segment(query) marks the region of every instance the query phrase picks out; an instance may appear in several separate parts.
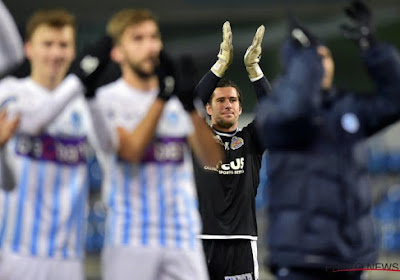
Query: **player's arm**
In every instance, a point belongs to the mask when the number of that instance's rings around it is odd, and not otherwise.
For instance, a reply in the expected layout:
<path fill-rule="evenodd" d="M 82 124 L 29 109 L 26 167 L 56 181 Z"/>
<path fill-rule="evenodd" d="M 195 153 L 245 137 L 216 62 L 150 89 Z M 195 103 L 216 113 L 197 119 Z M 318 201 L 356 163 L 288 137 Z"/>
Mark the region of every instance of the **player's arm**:
<path fill-rule="evenodd" d="M 0 112 L 0 148 L 2 148 L 7 141 L 11 138 L 15 131 L 19 122 L 19 116 L 16 117 L 12 119 L 11 120 L 7 119 L 7 114 L 6 110 L 4 110 Z"/>
<path fill-rule="evenodd" d="M 185 109 L 189 113 L 193 126 L 193 132 L 188 137 L 189 144 L 196 157 L 203 165 L 216 166 L 221 161 L 223 161 L 224 155 L 221 145 L 214 139 L 214 135 L 210 127 L 207 123 L 204 116 L 204 107 L 200 99 L 193 94 L 193 90 L 187 89 L 189 90 L 183 90 L 178 92 L 178 96 L 182 103 Z M 185 67 L 187 70 L 189 67 Z"/>
<path fill-rule="evenodd" d="M 46 126 L 56 118 L 73 99 L 82 94 L 83 88 L 78 80 L 70 74 L 54 91 L 54 92 L 39 102 L 27 103 L 22 103 L 20 102 L 16 105 L 15 110 L 20 116 L 20 120 L 18 128 L 19 132 L 25 133 L 33 135 L 40 133 Z"/>
<path fill-rule="evenodd" d="M 310 118 L 312 103 L 312 97 L 319 93 L 323 70 L 320 57 L 314 47 L 309 49 L 299 50 L 288 65 L 286 73 L 275 83 L 271 96 L 263 99 L 259 104 L 257 108 L 255 122 L 260 141 L 264 149 L 296 147 L 305 140 L 301 138 L 310 135 L 309 131 L 311 123 Z"/>
<path fill-rule="evenodd" d="M 14 175 L 8 164 L 6 160 L 6 154 L 3 150 L 4 146 L 7 142 L 14 134 L 18 125 L 19 121 L 19 116 L 14 116 L 10 118 L 7 115 L 7 100 L 2 100 L 0 108 L 0 168 L 0 188 L 7 190 L 12 190 L 15 186 L 15 180 Z"/>
<path fill-rule="evenodd" d="M 112 121 L 107 115 L 108 110 L 107 107 L 108 106 L 107 101 L 102 102 L 102 101 L 99 97 L 88 99 L 88 106 L 93 130 L 92 135 L 96 140 L 88 139 L 95 143 L 96 147 L 97 148 L 106 153 L 113 153 L 118 147 L 119 143 L 119 139 L 117 133 L 114 128 Z"/>
<path fill-rule="evenodd" d="M 223 40 L 220 45 L 220 49 L 218 55 L 218 59 L 207 73 L 203 77 L 197 85 L 194 90 L 194 95 L 200 98 L 204 105 L 208 102 L 215 89 L 217 85 L 220 80 L 224 75 L 232 61 L 233 57 L 232 32 L 231 27 L 229 21 L 226 21 L 223 26 Z"/>
<path fill-rule="evenodd" d="M 118 127 L 117 131 L 119 142 L 118 153 L 120 157 L 128 161 L 137 162 L 141 160 L 146 148 L 154 136 L 157 125 L 163 110 L 166 103 L 173 94 L 175 94 L 176 88 L 176 83 L 175 70 L 172 61 L 165 52 L 161 52 L 160 57 L 160 64 L 156 71 L 159 82 L 159 93 L 149 110 L 141 122 L 131 131 L 129 131 L 122 127 Z"/>
<path fill-rule="evenodd" d="M 0 75 L 4 73 L 11 68 L 22 62 L 24 56 L 22 39 L 21 38 L 16 25 L 12 17 L 2 1 L 0 0 L 0 58 Z"/>
<path fill-rule="evenodd" d="M 16 107 L 16 111 L 20 114 L 21 118 L 18 130 L 21 132 L 34 135 L 39 133 L 62 112 L 69 103 L 77 97 L 85 93 L 86 98 L 89 99 L 94 96 L 94 92 L 96 87 L 97 78 L 104 69 L 109 60 L 109 54 L 111 47 L 111 39 L 105 36 L 93 45 L 88 45 L 75 62 L 72 68 L 72 74 L 68 75 L 60 85 L 49 95 L 45 98 L 41 99 L 41 102 L 34 102 L 31 104 L 21 103 Z"/>
<path fill-rule="evenodd" d="M 18 124 L 19 120 L 18 116 L 10 120 L 7 117 L 7 113 L 5 109 L 0 112 L 0 188 L 7 190 L 12 190 L 15 186 L 14 175 L 9 166 L 7 162 L 5 157 L 6 155 L 2 148 L 11 137 L 13 136 Z"/>
<path fill-rule="evenodd" d="M 247 49 L 244 56 L 244 62 L 249 78 L 253 85 L 254 91 L 256 94 L 258 102 L 270 94 L 272 90 L 270 84 L 264 74 L 259 64 L 261 58 L 262 50 L 262 42 L 265 32 L 265 28 L 262 24 L 257 30 L 251 45 Z M 257 141 L 257 137 L 253 137 L 253 144 L 261 155 L 264 151 L 262 145 Z M 255 136 L 255 128 L 253 123 L 250 123 L 248 127 L 250 134 Z"/>
<path fill-rule="evenodd" d="M 359 94 L 359 98 L 355 99 L 352 108 L 356 108 L 362 124 L 365 124 L 368 135 L 372 135 L 381 129 L 391 124 L 399 119 L 400 105 L 400 53 L 395 47 L 381 42 L 377 39 L 374 31 L 372 11 L 365 1 L 357 0 L 353 0 L 345 9 L 346 16 L 351 20 L 352 24 L 342 25 L 341 27 L 344 36 L 357 44 L 360 48 L 365 65 L 369 73 L 375 84 L 376 89 L 374 94 Z"/>
<path fill-rule="evenodd" d="M 215 140 L 211 129 L 202 116 L 200 116 L 196 111 L 190 112 L 192 123 L 194 128 L 194 132 L 188 138 L 189 143 L 197 159 L 204 165 L 212 166 L 216 166 L 220 161 L 223 161 L 223 153 L 221 145 Z"/>
<path fill-rule="evenodd" d="M 128 161 L 135 162 L 139 162 L 144 154 L 146 148 L 154 136 L 157 125 L 160 118 L 166 102 L 167 101 L 160 98 L 156 98 L 149 110 L 141 122 L 131 131 L 128 130 L 122 127 L 117 127 L 117 132 L 119 141 L 118 151 L 118 155 L 122 158 Z"/>
<path fill-rule="evenodd" d="M 194 128 L 192 133 L 188 136 L 188 141 L 197 159 L 205 165 L 214 166 L 218 164 L 223 158 L 223 152 L 221 146 L 214 138 L 213 132 L 205 120 L 204 115 L 205 115 L 203 102 L 202 102 L 193 89 L 196 82 L 194 73 L 196 72 L 194 62 L 191 57 L 186 56 L 181 58 L 177 66 L 177 72 L 179 79 L 177 94 L 184 108 L 189 115 Z"/>
<path fill-rule="evenodd" d="M 264 36 L 265 28 L 262 24 L 257 30 L 252 42 L 252 43 L 248 48 L 244 56 L 244 63 L 250 80 L 253 84 L 254 90 L 256 94 L 258 100 L 260 100 L 265 96 L 266 96 L 271 92 L 271 88 L 270 84 L 264 74 L 259 65 L 259 62 L 261 58 L 262 50 L 262 41 Z"/>
<path fill-rule="evenodd" d="M 313 100 L 320 92 L 323 71 L 321 55 L 317 52 L 318 46 L 318 39 L 299 23 L 295 18 L 291 17 L 289 37 L 284 46 L 286 52 L 291 55 L 286 58 L 285 71 L 275 84 L 272 90 L 272 94 L 262 100 L 258 106 L 254 122 L 256 126 L 260 144 L 261 144 L 263 149 L 278 149 L 297 148 L 307 143 L 311 133 L 312 126 L 311 117 Z"/>
<path fill-rule="evenodd" d="M 119 70 L 110 72 L 108 67 L 111 61 L 110 54 L 113 45 L 112 38 L 108 35 L 104 35 L 93 43 L 86 45 L 79 57 L 72 66 L 72 72 L 79 82 L 89 107 L 93 129 L 92 135 L 97 139 L 92 140 L 99 149 L 107 153 L 113 152 L 119 147 L 119 141 L 117 133 L 111 121 L 107 115 L 107 109 L 109 104 L 103 104 L 101 99 L 97 98 L 96 93 L 98 92 L 98 88 L 118 78 L 121 74 Z M 103 102 L 108 103 L 107 100 Z"/>

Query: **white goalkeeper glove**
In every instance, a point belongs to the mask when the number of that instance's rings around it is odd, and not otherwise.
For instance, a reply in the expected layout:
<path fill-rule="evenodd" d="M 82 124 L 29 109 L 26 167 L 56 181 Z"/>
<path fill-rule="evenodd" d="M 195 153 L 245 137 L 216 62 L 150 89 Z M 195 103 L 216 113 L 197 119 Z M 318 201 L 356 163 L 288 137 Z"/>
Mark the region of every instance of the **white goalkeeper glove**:
<path fill-rule="evenodd" d="M 244 63 L 246 67 L 248 74 L 249 77 L 252 82 L 254 82 L 258 80 L 263 77 L 263 73 L 258 63 L 259 63 L 261 56 L 262 51 L 262 47 L 261 46 L 265 30 L 265 29 L 264 25 L 261 25 L 257 30 L 252 42 L 251 46 L 249 46 L 244 56 Z"/>
<path fill-rule="evenodd" d="M 218 59 L 215 64 L 211 67 L 211 71 L 217 76 L 221 78 L 223 77 L 225 73 L 232 61 L 233 57 L 232 33 L 231 27 L 229 21 L 226 21 L 223 26 L 223 40 L 221 44 L 220 45 L 220 50 L 218 55 Z"/>

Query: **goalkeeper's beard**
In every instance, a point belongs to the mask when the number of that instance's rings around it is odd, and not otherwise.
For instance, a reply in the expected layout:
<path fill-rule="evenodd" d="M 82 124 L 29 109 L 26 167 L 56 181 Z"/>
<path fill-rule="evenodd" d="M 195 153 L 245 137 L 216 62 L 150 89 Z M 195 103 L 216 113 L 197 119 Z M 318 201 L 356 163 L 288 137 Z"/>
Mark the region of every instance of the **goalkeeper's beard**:
<path fill-rule="evenodd" d="M 224 120 L 219 120 L 215 123 L 220 127 L 225 129 L 229 129 L 231 128 L 235 125 L 236 121 L 237 120 L 232 120 L 228 121 Z"/>

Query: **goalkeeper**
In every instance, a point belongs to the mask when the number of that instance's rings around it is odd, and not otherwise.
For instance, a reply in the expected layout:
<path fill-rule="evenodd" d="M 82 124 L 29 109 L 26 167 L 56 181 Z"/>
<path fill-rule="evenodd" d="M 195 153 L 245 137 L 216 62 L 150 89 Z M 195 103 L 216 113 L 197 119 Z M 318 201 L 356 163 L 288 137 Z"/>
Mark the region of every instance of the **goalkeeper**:
<path fill-rule="evenodd" d="M 259 173 L 263 151 L 257 141 L 253 122 L 242 128 L 238 128 L 238 121 L 242 111 L 242 98 L 239 88 L 230 80 L 223 78 L 233 58 L 232 33 L 229 21 L 223 25 L 223 42 L 221 43 L 217 61 L 196 87 L 195 94 L 200 97 L 206 105 L 207 113 L 210 117 L 215 139 L 221 144 L 224 149 L 225 160 L 217 166 L 208 166 L 195 164 L 195 175 L 199 196 L 199 206 L 203 222 L 203 230 L 200 236 L 203 242 L 210 278 L 214 280 L 233 279 L 258 279 L 257 246 L 256 247 L 257 233 L 255 206 L 255 198 L 259 181 Z M 259 26 L 252 43 L 245 53 L 244 60 L 248 75 L 253 85 L 258 98 L 265 96 L 269 89 L 269 84 L 258 63 L 261 56 L 261 45 L 264 34 L 264 26 Z"/>

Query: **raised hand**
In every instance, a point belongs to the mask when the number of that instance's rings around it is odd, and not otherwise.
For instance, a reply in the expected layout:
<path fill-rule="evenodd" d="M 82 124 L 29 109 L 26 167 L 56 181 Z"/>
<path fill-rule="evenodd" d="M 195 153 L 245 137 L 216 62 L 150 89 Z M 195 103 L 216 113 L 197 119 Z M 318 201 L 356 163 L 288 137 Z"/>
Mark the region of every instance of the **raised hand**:
<path fill-rule="evenodd" d="M 159 58 L 159 65 L 157 66 L 155 71 L 159 81 L 159 92 L 158 97 L 164 101 L 168 101 L 171 96 L 175 94 L 176 84 L 176 67 L 173 61 L 165 51 L 161 51 Z"/>
<path fill-rule="evenodd" d="M 309 47 L 314 47 L 320 43 L 318 38 L 313 34 L 304 26 L 300 23 L 296 17 L 290 13 L 289 12 L 288 18 L 289 32 L 289 36 L 293 43 L 298 47 L 308 48 Z"/>
<path fill-rule="evenodd" d="M 359 0 L 353 0 L 350 5 L 344 9 L 346 15 L 353 23 L 353 25 L 343 24 L 340 27 L 345 37 L 353 41 L 360 46 L 361 49 L 366 49 L 370 47 L 374 43 L 376 39 L 375 39 L 372 21 L 372 16 L 371 12 L 369 8 L 363 1 Z"/>
<path fill-rule="evenodd" d="M 220 45 L 220 50 L 218 54 L 218 59 L 214 65 L 212 66 L 211 70 L 215 75 L 219 77 L 223 77 L 225 73 L 232 61 L 233 57 L 232 33 L 231 27 L 229 21 L 226 21 L 223 26 L 223 40 L 221 44 Z"/>
<path fill-rule="evenodd" d="M 194 61 L 193 57 L 188 55 L 184 55 L 178 59 L 177 68 L 177 78 L 178 82 L 177 91 L 177 95 L 183 106 L 186 111 L 191 112 L 195 110 L 196 97 L 194 93 L 194 89 L 197 83 L 197 72 Z M 201 107 L 205 108 L 204 107 L 201 103 Z"/>
<path fill-rule="evenodd" d="M 256 81 L 263 77 L 263 73 L 258 63 L 260 62 L 262 50 L 262 46 L 261 46 L 265 31 L 265 29 L 264 25 L 261 25 L 257 30 L 252 42 L 252 43 L 248 48 L 244 56 L 244 63 L 249 77 L 252 82 Z"/>
<path fill-rule="evenodd" d="M 86 46 L 84 50 L 73 64 L 71 72 L 75 74 L 79 78 L 86 88 L 85 97 L 89 99 L 94 97 L 97 81 L 97 80 L 102 72 L 106 67 L 110 60 L 110 53 L 112 46 L 112 38 L 106 35 L 100 39 L 100 40 L 93 44 Z"/>

